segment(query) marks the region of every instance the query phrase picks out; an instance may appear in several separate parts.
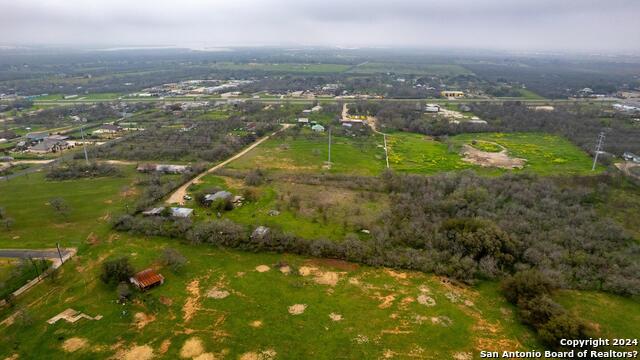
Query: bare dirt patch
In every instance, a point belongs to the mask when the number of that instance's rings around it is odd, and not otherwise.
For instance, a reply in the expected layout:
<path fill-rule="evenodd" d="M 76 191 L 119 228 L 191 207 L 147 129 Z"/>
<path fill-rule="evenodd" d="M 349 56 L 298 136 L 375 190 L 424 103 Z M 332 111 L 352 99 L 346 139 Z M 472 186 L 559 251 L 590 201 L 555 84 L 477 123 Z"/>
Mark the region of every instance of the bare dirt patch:
<path fill-rule="evenodd" d="M 335 286 L 339 282 L 341 275 L 346 274 L 345 272 L 323 271 L 316 267 L 305 266 L 301 266 L 298 271 L 301 276 L 307 276 L 314 275 L 314 281 L 318 284 L 331 286 Z"/>
<path fill-rule="evenodd" d="M 189 295 L 183 307 L 183 318 L 185 322 L 188 322 L 196 313 L 200 306 L 200 295 L 199 280 L 193 279 L 187 286 L 187 291 Z"/>
<path fill-rule="evenodd" d="M 468 145 L 464 145 L 462 151 L 463 161 L 484 167 L 497 167 L 507 169 L 522 169 L 526 163 L 525 159 L 509 157 L 506 149 L 499 152 L 487 152 L 476 149 Z"/>
<path fill-rule="evenodd" d="M 277 354 L 274 349 L 268 349 L 263 351 L 257 352 L 249 352 L 245 353 L 240 356 L 240 360 L 271 360 L 275 358 Z"/>
<path fill-rule="evenodd" d="M 89 343 L 87 339 L 83 338 L 75 337 L 65 340 L 62 346 L 62 347 L 65 352 L 70 352 L 68 353 L 74 352 L 87 347 Z"/>
<path fill-rule="evenodd" d="M 336 259 L 313 259 L 306 262 L 312 265 L 332 267 L 338 270 L 347 271 L 353 271 L 359 268 L 358 264 L 353 263 L 342 260 Z"/>
<path fill-rule="evenodd" d="M 453 323 L 451 319 L 445 316 L 440 316 L 436 317 L 431 317 L 431 322 L 435 325 L 440 325 L 444 327 L 448 327 Z"/>
<path fill-rule="evenodd" d="M 255 268 L 256 271 L 261 273 L 266 272 L 270 270 L 270 267 L 266 265 L 260 265 Z"/>
<path fill-rule="evenodd" d="M 100 242 L 98 236 L 92 232 L 87 236 L 86 241 L 87 243 L 91 245 L 95 245 L 99 243 Z"/>
<path fill-rule="evenodd" d="M 382 302 L 377 306 L 382 309 L 391 307 L 396 298 L 396 295 L 394 294 L 388 294 L 390 295 L 382 296 L 378 296 L 378 299 Z"/>
<path fill-rule="evenodd" d="M 460 352 L 453 354 L 453 359 L 456 360 L 471 360 L 473 357 L 471 353 L 465 352 Z"/>
<path fill-rule="evenodd" d="M 134 315 L 134 322 L 135 326 L 138 330 L 142 329 L 147 325 L 152 322 L 156 320 L 156 317 L 152 314 L 146 314 L 142 312 L 139 312 Z"/>
<path fill-rule="evenodd" d="M 165 339 L 161 344 L 158 350 L 158 351 L 160 354 L 164 354 L 168 351 L 171 344 L 171 340 L 169 339 Z"/>
<path fill-rule="evenodd" d="M 341 321 L 343 318 L 341 314 L 334 313 L 330 313 L 329 316 L 332 321 Z"/>
<path fill-rule="evenodd" d="M 113 358 L 117 359 L 126 360 L 148 360 L 152 359 L 154 355 L 153 350 L 149 345 L 141 345 L 139 346 L 134 346 L 128 349 L 124 349 L 117 352 Z"/>
<path fill-rule="evenodd" d="M 159 300 L 163 305 L 167 306 L 171 306 L 173 302 L 174 301 L 170 298 L 165 296 L 161 296 L 160 295 Z"/>
<path fill-rule="evenodd" d="M 217 299 L 223 299 L 229 296 L 230 292 L 226 290 L 215 287 L 213 287 L 207 292 L 206 296 L 210 298 Z"/>
<path fill-rule="evenodd" d="M 204 353 L 204 348 L 201 339 L 193 337 L 186 340 L 182 347 L 180 351 L 180 358 L 192 358 Z"/>
<path fill-rule="evenodd" d="M 436 305 L 436 301 L 431 297 L 425 294 L 422 294 L 417 297 L 418 304 L 419 303 L 423 305 L 431 307 Z"/>
<path fill-rule="evenodd" d="M 302 314 L 306 310 L 307 306 L 306 304 L 295 304 L 291 306 L 289 306 L 288 311 L 291 315 L 298 315 Z"/>
<path fill-rule="evenodd" d="M 250 326 L 254 328 L 259 328 L 263 326 L 263 322 L 259 320 L 256 320 L 251 322 L 250 321 L 249 326 Z"/>

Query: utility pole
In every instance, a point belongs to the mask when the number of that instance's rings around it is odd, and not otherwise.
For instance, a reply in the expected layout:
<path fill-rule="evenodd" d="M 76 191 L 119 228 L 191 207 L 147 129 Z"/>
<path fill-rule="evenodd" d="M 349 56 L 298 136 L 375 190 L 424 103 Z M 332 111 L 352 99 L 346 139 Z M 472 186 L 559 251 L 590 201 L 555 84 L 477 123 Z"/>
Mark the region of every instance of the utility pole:
<path fill-rule="evenodd" d="M 331 127 L 329 127 L 329 133 L 328 140 L 329 138 L 328 147 L 328 167 L 330 170 L 331 166 Z"/>
<path fill-rule="evenodd" d="M 388 150 L 387 145 L 386 134 L 383 134 L 384 146 L 385 153 L 386 165 L 387 169 L 389 169 L 389 165 Z"/>
<path fill-rule="evenodd" d="M 63 263 L 63 259 L 60 248 L 59 243 L 59 242 L 56 243 L 57 251 L 61 262 L 61 266 Z"/>
<path fill-rule="evenodd" d="M 88 154 L 87 155 L 86 143 L 85 141 L 83 129 L 84 125 L 81 125 L 81 136 L 83 143 L 83 148 L 86 164 L 89 165 Z"/>
<path fill-rule="evenodd" d="M 605 133 L 603 132 L 601 132 L 598 136 L 598 142 L 596 148 L 596 150 L 594 160 L 592 168 L 592 171 L 594 171 L 596 167 L 597 163 L 598 157 L 600 153 L 601 152 L 605 137 Z"/>
<path fill-rule="evenodd" d="M 38 268 L 33 258 L 29 256 L 28 259 L 30 261 L 34 268 L 36 273 L 36 276 L 40 276 L 40 273 Z"/>

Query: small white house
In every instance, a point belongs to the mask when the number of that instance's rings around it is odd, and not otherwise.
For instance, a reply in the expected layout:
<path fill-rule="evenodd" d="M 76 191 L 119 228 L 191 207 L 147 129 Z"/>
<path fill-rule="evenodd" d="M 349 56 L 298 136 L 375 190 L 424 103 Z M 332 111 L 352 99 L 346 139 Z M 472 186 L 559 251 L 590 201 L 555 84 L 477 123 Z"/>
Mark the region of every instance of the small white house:
<path fill-rule="evenodd" d="M 324 126 L 320 125 L 321 124 L 316 124 L 311 127 L 312 131 L 317 132 L 324 132 L 325 130 Z"/>
<path fill-rule="evenodd" d="M 436 104 L 427 104 L 425 107 L 424 111 L 428 113 L 438 113 L 440 110 L 440 106 Z"/>
<path fill-rule="evenodd" d="M 297 119 L 297 123 L 300 124 L 304 125 L 309 124 L 309 120 L 308 118 L 304 118 L 302 117 Z"/>

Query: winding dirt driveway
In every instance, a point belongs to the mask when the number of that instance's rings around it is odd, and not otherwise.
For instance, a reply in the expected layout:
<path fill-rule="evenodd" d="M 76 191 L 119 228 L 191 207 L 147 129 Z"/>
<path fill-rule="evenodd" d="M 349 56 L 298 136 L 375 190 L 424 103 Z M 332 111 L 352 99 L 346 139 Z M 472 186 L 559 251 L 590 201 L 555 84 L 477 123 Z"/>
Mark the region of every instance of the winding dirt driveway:
<path fill-rule="evenodd" d="M 192 184 L 197 184 L 201 178 L 225 166 L 231 162 L 241 157 L 271 137 L 293 125 L 291 124 L 283 124 L 282 128 L 276 131 L 271 134 L 267 135 L 256 141 L 238 153 L 213 167 L 201 173 L 174 191 L 165 202 L 167 204 L 175 204 L 184 205 L 185 202 L 184 197 L 187 193 L 188 187 Z"/>

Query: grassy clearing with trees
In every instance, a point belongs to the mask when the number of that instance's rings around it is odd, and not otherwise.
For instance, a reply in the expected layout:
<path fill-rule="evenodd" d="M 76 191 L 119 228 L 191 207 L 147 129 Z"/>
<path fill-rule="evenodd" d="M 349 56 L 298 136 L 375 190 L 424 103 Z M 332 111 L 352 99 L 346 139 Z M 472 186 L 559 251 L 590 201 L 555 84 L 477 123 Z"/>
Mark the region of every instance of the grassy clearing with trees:
<path fill-rule="evenodd" d="M 334 241 L 341 241 L 348 233 L 352 238 L 367 237 L 361 230 L 371 229 L 378 217 L 379 212 L 387 208 L 387 195 L 376 192 L 307 184 L 290 181 L 272 181 L 254 186 L 248 186 L 245 181 L 236 177 L 208 175 L 202 179 L 202 183 L 193 186 L 189 189 L 194 199 L 187 204 L 196 207 L 199 220 L 216 219 L 219 212 L 222 217 L 244 225 L 255 227 L 262 225 L 283 230 L 304 238 L 324 238 Z M 221 211 L 196 203 L 200 192 L 214 192 L 218 190 L 226 190 L 234 194 L 244 196 L 245 200 L 242 206 L 229 211 Z"/>
<path fill-rule="evenodd" d="M 121 356 L 131 351 L 151 351 L 159 358 L 178 358 L 187 341 L 200 342 L 204 351 L 235 358 L 248 352 L 274 351 L 282 356 L 329 358 L 339 349 L 349 349 L 346 357 L 369 358 L 390 354 L 435 354 L 446 359 L 460 353 L 474 353 L 477 349 L 522 350 L 541 347 L 531 330 L 518 322 L 516 309 L 503 298 L 496 282 L 483 281 L 473 286 L 448 283 L 436 276 L 412 271 L 394 271 L 342 262 L 266 252 L 255 254 L 210 246 L 209 241 L 199 245 L 165 237 L 150 237 L 111 231 L 106 220 L 137 199 L 128 194 L 142 193 L 145 185 L 133 185 L 136 177 L 130 167 L 123 167 L 124 177 L 49 181 L 39 174 L 0 184 L 0 201 L 16 219 L 16 227 L 8 232 L 0 232 L 0 243 L 6 247 L 50 247 L 56 240 L 69 239 L 80 249 L 78 255 L 62 267 L 56 280 L 42 283 L 17 301 L 16 307 L 0 310 L 0 319 L 18 313 L 13 324 L 0 326 L 0 333 L 8 346 L 0 349 L 0 357 L 17 354 L 41 357 L 54 356 L 70 358 Z M 583 295 L 595 294 L 595 301 L 603 301 L 610 311 L 597 313 L 581 312 L 584 319 L 598 324 L 602 334 L 637 333 L 637 322 L 619 326 L 615 318 L 634 302 L 588 291 L 566 291 L 558 294 L 558 301 L 569 311 L 594 305 L 580 302 Z M 105 284 L 100 279 L 104 262 L 125 256 L 135 272 L 153 265 L 166 277 L 165 284 L 148 292 L 124 291 L 117 283 Z M 73 325 L 65 322 L 49 325 L 46 320 L 70 306 L 91 316 L 102 315 L 102 320 L 81 320 Z M 72 208 L 67 223 L 54 218 L 46 201 L 57 196 L 64 197 Z M 225 184 L 230 189 L 243 187 L 241 180 L 207 179 L 201 188 Z M 175 250 L 187 260 L 176 269 L 174 265 L 181 256 L 167 256 L 167 247 Z M 291 315 L 288 309 L 296 304 L 307 305 L 301 315 Z M 279 188 L 284 178 L 275 185 L 266 180 L 262 186 L 287 192 L 287 187 Z M 315 192 L 310 187 L 309 202 L 314 195 L 332 191 L 334 185 Z M 362 179 L 344 178 L 342 183 L 352 186 Z M 83 345 L 69 353 L 70 345 L 79 341 Z M 270 271 L 260 272 L 255 269 L 261 265 L 269 265 Z M 123 294 L 129 298 L 124 305 L 117 302 Z M 37 219 L 39 231 L 29 231 Z M 574 303 L 566 304 L 563 296 L 568 296 Z M 289 275 L 279 270 L 289 265 Z M 42 205 L 22 207 L 23 202 Z M 18 189 L 30 188 L 26 195 Z M 243 233 L 252 228 L 241 226 Z M 396 199 L 398 206 L 408 205 Z M 485 331 L 487 325 L 495 331 Z M 304 186 L 295 193 L 306 191 Z"/>
<path fill-rule="evenodd" d="M 382 136 L 361 136 L 353 137 L 336 135 L 332 136 L 331 155 L 331 169 L 326 168 L 326 163 L 328 159 L 328 133 L 314 133 L 306 128 L 298 134 L 291 132 L 285 132 L 267 141 L 243 157 L 227 166 L 232 169 L 247 170 L 258 168 L 275 171 L 316 172 L 341 173 L 363 175 L 378 175 L 384 168 L 384 151 L 382 147 Z"/>
<path fill-rule="evenodd" d="M 108 219 L 111 213 L 123 210 L 127 204 L 133 205 L 136 193 L 135 170 L 130 167 L 122 167 L 123 176 L 56 181 L 45 180 L 45 175 L 40 173 L 25 175 L 0 184 L 0 205 L 14 221 L 9 232 L 1 232 L 0 247 L 9 248 L 23 248 L 54 247 L 56 242 L 60 242 L 63 246 L 76 246 L 82 243 L 91 232 L 99 233 L 101 229 L 108 228 Z M 51 205 L 51 199 L 63 199 L 67 207 L 66 215 L 58 212 Z"/>
<path fill-rule="evenodd" d="M 476 133 L 456 135 L 449 139 L 458 149 L 465 144 L 471 144 L 475 139 L 479 144 L 494 143 L 503 146 L 511 157 L 523 158 L 527 160 L 524 170 L 530 171 L 542 175 L 560 175 L 583 174 L 592 174 L 592 159 L 582 150 L 564 138 L 556 135 L 537 133 Z M 599 166 L 596 173 L 600 173 L 605 167 Z M 486 151 L 482 147 L 480 150 Z M 477 144 L 472 146 L 477 147 Z"/>

